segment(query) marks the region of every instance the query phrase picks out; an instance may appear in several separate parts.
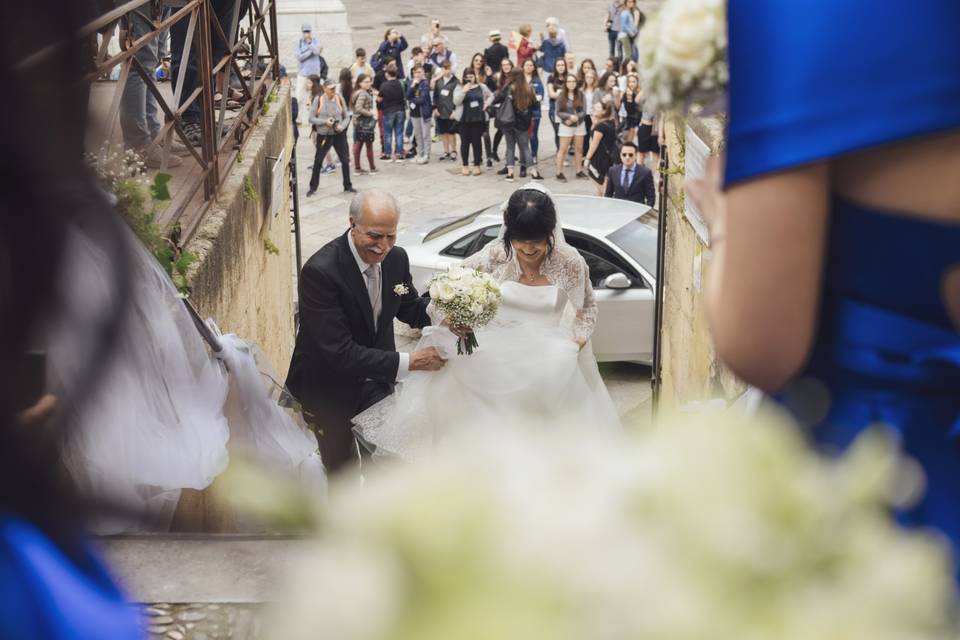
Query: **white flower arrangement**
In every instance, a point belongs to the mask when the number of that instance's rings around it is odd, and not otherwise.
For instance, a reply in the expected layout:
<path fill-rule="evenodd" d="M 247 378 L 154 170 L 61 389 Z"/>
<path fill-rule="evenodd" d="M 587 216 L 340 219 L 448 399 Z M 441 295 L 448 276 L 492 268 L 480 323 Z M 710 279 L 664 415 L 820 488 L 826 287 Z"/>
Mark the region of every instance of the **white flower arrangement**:
<path fill-rule="evenodd" d="M 465 326 L 475 329 L 483 326 L 490 322 L 496 314 L 501 296 L 499 285 L 490 275 L 474 269 L 468 269 L 455 264 L 447 272 L 436 274 L 430 282 L 429 293 L 436 307 L 447 321 L 452 324 Z M 457 338 L 457 354 L 471 354 L 478 345 L 475 335 L 472 331 L 464 338 Z"/>
<path fill-rule="evenodd" d="M 638 39 L 640 80 L 647 106 L 656 111 L 686 111 L 694 103 L 712 105 L 725 94 L 728 83 L 726 0 L 667 0 L 659 12 L 647 22 Z"/>
<path fill-rule="evenodd" d="M 665 424 L 636 437 L 568 430 L 554 424 L 538 429 L 529 416 L 510 425 L 477 424 L 476 437 L 438 449 L 436 456 L 414 465 L 379 466 L 362 486 L 335 483 L 319 540 L 296 564 L 297 575 L 277 615 L 277 637 L 293 640 L 315 638 L 318 630 L 337 640 L 553 640 L 560 638 L 607 640 L 777 639 L 782 640 L 937 640 L 956 637 L 954 581 L 945 543 L 933 536 L 896 527 L 887 508 L 917 494 L 922 484 L 913 465 L 901 460 L 882 433 L 869 432 L 840 460 L 827 460 L 810 453 L 800 435 L 780 422 L 718 416 Z"/>
<path fill-rule="evenodd" d="M 85 153 L 86 161 L 102 184 L 105 190 L 114 194 L 122 183 L 132 183 L 143 188 L 149 187 L 149 181 L 145 175 L 146 165 L 142 157 L 135 151 L 131 149 L 124 150 L 104 144 L 96 153 Z"/>
<path fill-rule="evenodd" d="M 410 290 L 404 283 L 400 283 L 394 286 L 393 291 L 397 296 L 403 296 L 409 294 Z"/>

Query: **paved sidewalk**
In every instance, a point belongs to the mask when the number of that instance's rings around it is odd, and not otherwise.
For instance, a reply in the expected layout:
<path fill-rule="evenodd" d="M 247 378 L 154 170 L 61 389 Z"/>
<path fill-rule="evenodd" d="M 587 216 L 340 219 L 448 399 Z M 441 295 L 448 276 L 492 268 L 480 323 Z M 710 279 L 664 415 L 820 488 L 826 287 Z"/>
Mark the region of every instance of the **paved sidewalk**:
<path fill-rule="evenodd" d="M 334 78 L 341 65 L 350 61 L 354 47 L 362 46 L 372 53 L 388 26 L 398 26 L 414 47 L 428 28 L 429 17 L 439 17 L 463 68 L 473 54 L 488 46 L 487 32 L 498 27 L 506 39 L 523 21 L 532 23 L 536 35 L 547 16 L 557 16 L 566 30 L 579 62 L 585 55 L 601 66 L 607 55 L 606 34 L 601 30 L 605 4 L 601 2 L 580 3 L 531 0 L 524 2 L 449 3 L 438 0 L 421 0 L 390 5 L 370 0 L 347 0 L 344 7 L 351 34 L 346 38 L 340 29 L 330 40 L 347 51 L 324 49 Z M 401 228 L 438 218 L 460 217 L 503 200 L 525 180 L 508 183 L 495 173 L 502 165 L 487 169 L 478 177 L 460 176 L 461 162 L 438 161 L 443 147 L 435 142 L 429 165 L 417 165 L 409 160 L 401 165 L 377 161 L 378 175 L 358 176 L 350 167 L 354 188 L 380 187 L 394 193 L 401 206 Z M 314 151 L 307 127 L 302 127 L 297 152 L 304 260 L 346 229 L 350 194 L 343 194 L 341 171 L 321 176 L 318 192 L 310 198 L 305 197 Z M 649 369 L 619 362 L 603 366 L 603 375 L 622 415 L 645 417 L 649 398 Z M 541 144 L 539 161 L 545 185 L 556 193 L 595 195 L 592 181 L 572 178 L 574 171 L 567 167 L 567 184 L 555 181 L 553 129 L 545 116 L 540 127 Z M 405 330 L 398 337 L 401 349 L 410 347 L 415 335 Z M 324 25 L 318 25 L 317 36 L 325 43 Z M 641 2 L 646 11 L 657 2 Z M 379 137 L 374 146 L 379 157 Z M 405 52 L 404 63 L 409 59 L 409 52 Z"/>

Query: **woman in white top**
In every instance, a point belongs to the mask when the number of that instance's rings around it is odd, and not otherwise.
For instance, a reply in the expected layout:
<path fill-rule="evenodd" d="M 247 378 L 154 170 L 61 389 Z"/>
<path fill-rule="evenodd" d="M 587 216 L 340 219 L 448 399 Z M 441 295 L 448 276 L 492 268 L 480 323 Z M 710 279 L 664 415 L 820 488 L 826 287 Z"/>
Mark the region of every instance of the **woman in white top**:
<path fill-rule="evenodd" d="M 583 143 L 583 151 L 586 155 L 590 140 L 593 126 L 593 121 L 592 117 L 594 104 L 598 101 L 600 91 L 598 77 L 595 70 L 591 68 L 584 69 L 582 65 L 583 75 L 581 80 L 584 103 L 586 133 Z"/>

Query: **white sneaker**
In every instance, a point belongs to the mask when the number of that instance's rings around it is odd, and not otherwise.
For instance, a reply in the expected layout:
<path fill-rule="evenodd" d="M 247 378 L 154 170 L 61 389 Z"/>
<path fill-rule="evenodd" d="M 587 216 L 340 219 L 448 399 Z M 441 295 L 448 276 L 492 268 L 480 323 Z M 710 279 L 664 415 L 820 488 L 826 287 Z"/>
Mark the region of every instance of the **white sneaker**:
<path fill-rule="evenodd" d="M 190 149 L 181 142 L 176 136 L 172 136 L 169 145 L 166 146 L 172 154 L 183 157 L 190 156 L 191 154 Z"/>
<path fill-rule="evenodd" d="M 421 165 L 426 164 L 429 162 L 429 158 L 425 157 L 418 157 L 416 161 L 416 163 Z"/>
<path fill-rule="evenodd" d="M 145 163 L 148 168 L 159 168 L 162 166 L 163 156 L 163 152 L 162 148 L 158 146 L 154 146 L 148 153 L 144 154 L 144 159 Z M 183 160 L 179 157 L 169 153 L 167 160 L 166 168 L 172 168 L 177 167 L 183 164 Z"/>

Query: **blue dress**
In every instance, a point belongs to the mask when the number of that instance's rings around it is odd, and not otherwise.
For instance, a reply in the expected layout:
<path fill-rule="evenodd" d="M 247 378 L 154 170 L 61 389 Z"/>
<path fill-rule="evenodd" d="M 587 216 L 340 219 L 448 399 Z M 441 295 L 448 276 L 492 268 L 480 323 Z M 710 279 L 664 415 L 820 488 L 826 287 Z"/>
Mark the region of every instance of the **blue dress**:
<path fill-rule="evenodd" d="M 145 637 L 135 608 L 125 600 L 99 560 L 90 552 L 79 563 L 69 558 L 38 529 L 24 520 L 4 515 L 0 520 L 0 639 L 19 640 L 35 639 L 52 640 L 140 640 Z"/>
<path fill-rule="evenodd" d="M 882 422 L 896 430 L 905 451 L 921 463 L 927 476 L 927 493 L 920 503 L 897 517 L 906 524 L 939 527 L 960 552 L 960 336 L 948 316 L 941 293 L 943 274 L 960 266 L 960 225 L 906 217 L 836 198 L 832 199 L 817 337 L 809 365 L 780 398 L 826 451 L 841 451 L 867 426 Z M 730 0 L 729 7 L 730 97 L 726 184 L 883 144 L 960 128 L 960 3 L 950 0 L 917 3 L 865 0 L 808 0 L 800 2 Z"/>

